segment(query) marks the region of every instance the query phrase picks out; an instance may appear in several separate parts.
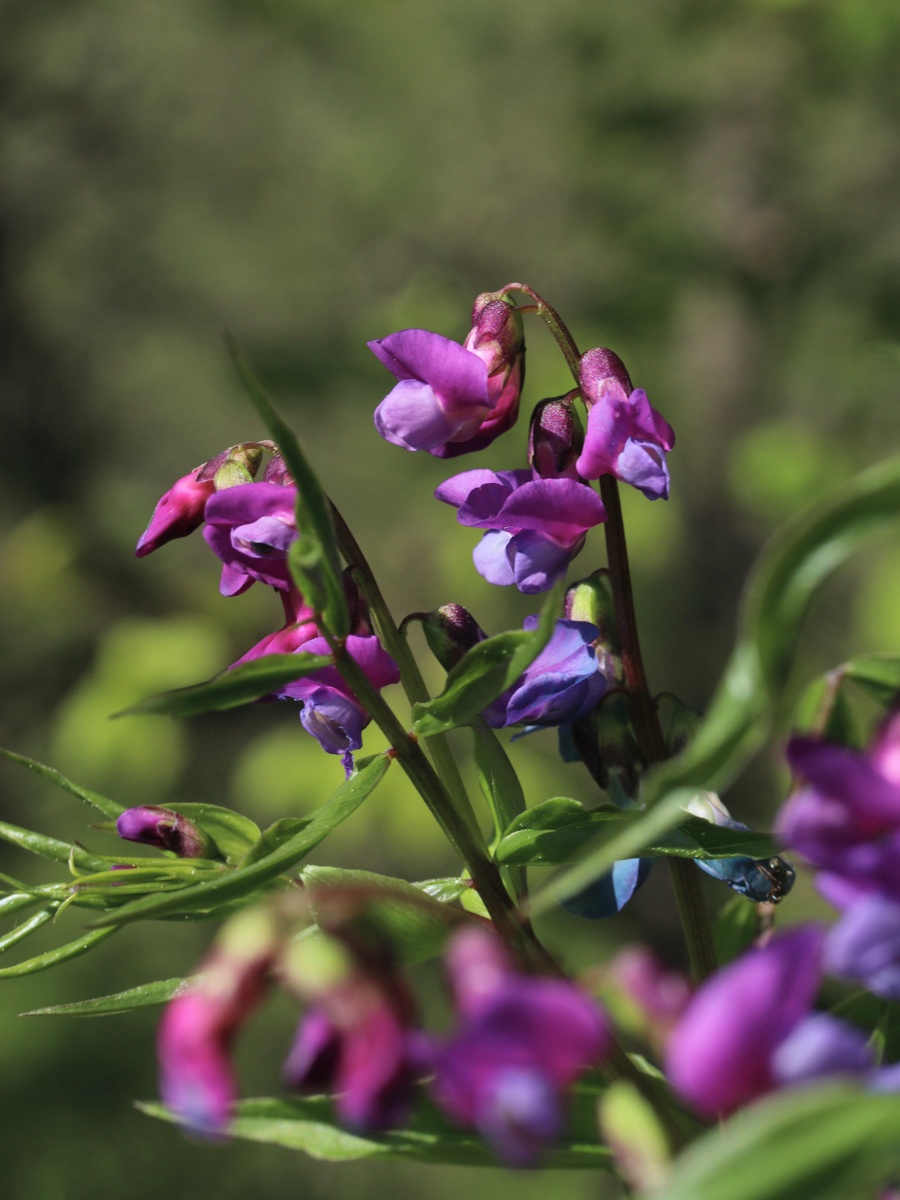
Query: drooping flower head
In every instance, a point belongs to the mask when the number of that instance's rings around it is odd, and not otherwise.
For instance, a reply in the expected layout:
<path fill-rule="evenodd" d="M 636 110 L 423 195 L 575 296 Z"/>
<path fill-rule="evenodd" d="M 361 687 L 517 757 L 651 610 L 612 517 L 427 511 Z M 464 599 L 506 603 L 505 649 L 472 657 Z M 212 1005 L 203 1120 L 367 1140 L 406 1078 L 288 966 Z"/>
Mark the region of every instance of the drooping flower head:
<path fill-rule="evenodd" d="M 244 592 L 256 580 L 280 589 L 290 589 L 293 585 L 287 559 L 288 549 L 297 536 L 295 512 L 297 492 L 295 487 L 262 482 L 242 484 L 217 492 L 206 504 L 204 538 L 223 564 L 220 590 L 226 597 Z"/>
<path fill-rule="evenodd" d="M 514 1166 L 528 1166 L 560 1133 L 563 1126 L 565 1093 L 581 1074 L 608 1051 L 610 1039 L 604 1016 L 596 1004 L 572 982 L 521 975 L 511 967 L 502 944 L 486 927 L 464 927 L 451 940 L 447 961 L 460 1021 L 455 1034 L 436 1052 L 432 1090 L 436 1102 L 453 1122 L 479 1131 L 503 1160 Z"/>
<path fill-rule="evenodd" d="M 375 412 L 376 429 L 387 441 L 409 450 L 426 450 L 438 457 L 451 457 L 485 447 L 515 422 L 524 374 L 524 345 L 521 316 L 513 304 L 499 297 L 486 294 L 477 298 L 473 313 L 473 325 L 463 345 L 426 330 L 408 329 L 368 343 L 370 350 L 399 381 Z"/>
<path fill-rule="evenodd" d="M 635 487 L 650 499 L 668 498 L 669 477 L 665 454 L 673 448 L 675 438 L 672 427 L 651 407 L 644 390 L 633 390 L 627 371 L 619 358 L 611 350 L 596 348 L 581 357 L 579 372 L 581 391 L 588 409 L 588 422 L 583 449 L 575 465 L 582 478 L 594 480 L 607 473 Z"/>
<path fill-rule="evenodd" d="M 700 1112 L 710 1116 L 726 1114 L 775 1089 L 829 1074 L 868 1071 L 873 1062 L 862 1032 L 833 1017 L 811 1011 L 821 982 L 824 929 L 807 925 L 779 935 L 763 948 L 751 950 L 710 978 L 696 993 L 670 1039 L 666 1057 L 667 1075 L 675 1088 Z"/>
<path fill-rule="evenodd" d="M 547 590 L 564 574 L 570 561 L 582 548 L 587 530 L 606 520 L 606 511 L 598 495 L 586 484 L 567 478 L 537 479 L 530 469 L 494 472 L 478 468 L 454 476 L 435 489 L 436 498 L 456 507 L 459 524 L 488 530 L 472 554 L 477 571 L 490 582 L 501 586 L 515 584 L 522 593 L 533 594 Z"/>
<path fill-rule="evenodd" d="M 153 846 L 170 851 L 181 857 L 204 857 L 210 850 L 209 839 L 190 821 L 179 813 L 164 807 L 146 805 L 129 808 L 119 815 L 116 822 L 116 831 L 123 839 Z"/>

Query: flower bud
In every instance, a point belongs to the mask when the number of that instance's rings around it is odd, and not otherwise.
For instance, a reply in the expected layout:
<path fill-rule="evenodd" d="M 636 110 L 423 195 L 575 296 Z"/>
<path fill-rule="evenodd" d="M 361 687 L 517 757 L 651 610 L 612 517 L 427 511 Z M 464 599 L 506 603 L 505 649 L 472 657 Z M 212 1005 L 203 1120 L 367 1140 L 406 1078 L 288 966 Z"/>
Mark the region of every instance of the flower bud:
<path fill-rule="evenodd" d="M 201 466 L 179 479 L 158 501 L 146 530 L 138 541 L 135 553 L 137 557 L 145 556 L 171 540 L 188 535 L 203 523 L 206 502 L 216 489 L 212 479 L 201 479 L 203 470 Z"/>
<path fill-rule="evenodd" d="M 628 395 L 634 390 L 629 374 L 622 361 L 611 349 L 597 348 L 586 353 L 581 359 L 579 373 L 582 392 L 586 405 L 589 409 L 600 400 L 611 385 L 617 384 Z"/>
<path fill-rule="evenodd" d="M 528 461 L 537 475 L 543 478 L 556 478 L 562 476 L 578 479 L 575 463 L 581 452 L 584 436 L 580 421 L 569 399 L 578 393 L 573 392 L 567 397 L 552 398 L 540 402 L 534 409 L 529 430 Z"/>
<path fill-rule="evenodd" d="M 633 731 L 627 697 L 622 691 L 613 691 L 592 711 L 573 723 L 572 736 L 581 759 L 601 788 L 609 790 L 612 782 L 616 781 L 627 796 L 635 796 L 646 764 Z"/>
<path fill-rule="evenodd" d="M 288 470 L 284 458 L 279 452 L 271 456 L 266 466 L 263 477 L 263 482 L 272 483 L 283 486 L 293 486 L 295 481 L 293 477 Z"/>
<path fill-rule="evenodd" d="M 486 635 L 468 611 L 459 604 L 451 603 L 440 607 L 425 616 L 421 623 L 428 645 L 438 662 L 448 671 L 458 664 L 468 650 L 485 639 Z"/>
<path fill-rule="evenodd" d="M 208 856 L 212 848 L 210 840 L 189 820 L 173 810 L 156 806 L 140 806 L 126 809 L 117 819 L 116 830 L 123 839 L 150 845 L 173 852 L 180 857 L 191 858 Z"/>
<path fill-rule="evenodd" d="M 521 313 L 512 301 L 497 293 L 483 293 L 477 297 L 473 307 L 472 319 L 473 325 L 464 343 L 465 348 L 477 354 L 486 364 L 489 377 L 505 371 L 507 377 L 521 361 L 524 354 L 524 331 Z"/>

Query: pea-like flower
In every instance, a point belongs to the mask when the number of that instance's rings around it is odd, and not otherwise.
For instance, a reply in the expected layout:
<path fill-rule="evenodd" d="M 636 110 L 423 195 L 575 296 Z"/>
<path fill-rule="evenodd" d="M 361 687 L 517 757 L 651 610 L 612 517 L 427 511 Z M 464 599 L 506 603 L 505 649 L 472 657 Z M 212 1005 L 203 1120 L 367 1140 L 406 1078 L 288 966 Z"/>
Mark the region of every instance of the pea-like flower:
<path fill-rule="evenodd" d="M 288 549 L 297 536 L 295 513 L 297 492 L 295 487 L 263 482 L 252 482 L 223 489 L 210 498 L 206 505 L 204 537 L 210 547 L 223 564 L 220 589 L 223 595 L 230 596 L 243 592 L 257 580 L 279 589 L 289 589 L 293 585 L 287 559 Z"/>
<path fill-rule="evenodd" d="M 651 406 L 644 390 L 632 388 L 630 379 L 622 362 L 612 351 L 598 348 L 587 352 L 580 361 L 579 372 L 581 391 L 588 409 L 588 419 L 584 445 L 576 464 L 577 470 L 584 479 L 597 479 L 606 473 L 635 487 L 650 499 L 669 498 L 669 478 L 666 455 L 674 446 L 675 435 L 671 427 Z"/>
<path fill-rule="evenodd" d="M 432 1092 L 439 1106 L 455 1123 L 479 1130 L 501 1159 L 514 1166 L 528 1166 L 560 1135 L 563 1126 L 565 1093 L 578 1077 L 609 1050 L 610 1036 L 603 1013 L 573 982 L 522 975 L 513 969 L 498 938 L 486 928 L 471 926 L 460 930 L 451 941 L 447 961 L 459 1016 L 458 1029 L 435 1054 Z"/>
<path fill-rule="evenodd" d="M 189 535 L 203 523 L 206 503 L 215 492 L 214 477 L 197 478 L 204 473 L 202 465 L 179 479 L 158 501 L 147 527 L 138 542 L 135 553 L 139 557 L 145 556 L 171 540 Z"/>
<path fill-rule="evenodd" d="M 727 1114 L 775 1089 L 832 1074 L 866 1075 L 874 1066 L 864 1033 L 830 1015 L 811 1011 L 821 982 L 824 931 L 816 926 L 799 927 L 773 939 L 766 947 L 751 950 L 709 979 L 696 993 L 669 1040 L 666 1056 L 667 1075 L 674 1087 L 701 1113 L 711 1116 Z"/>
<path fill-rule="evenodd" d="M 370 349 L 399 382 L 375 411 L 375 424 L 382 438 L 407 450 L 426 450 L 438 457 L 450 457 L 484 448 L 515 422 L 524 375 L 524 346 L 521 317 L 516 308 L 498 295 L 484 294 L 475 301 L 472 327 L 463 345 L 437 334 L 422 329 L 408 329 L 368 343 Z"/>
<path fill-rule="evenodd" d="M 190 821 L 179 813 L 164 807 L 146 805 L 128 808 L 118 816 L 116 823 L 116 831 L 123 839 L 153 846 L 170 851 L 181 857 L 204 857 L 210 850 L 210 840 Z"/>
<path fill-rule="evenodd" d="M 490 582 L 501 586 L 515 584 L 522 593 L 533 594 L 547 590 L 565 573 L 569 563 L 582 549 L 587 530 L 606 520 L 606 511 L 597 493 L 585 483 L 569 478 L 538 478 L 530 469 L 496 472 L 478 468 L 454 476 L 435 489 L 436 498 L 456 507 L 459 524 L 488 530 L 472 554 L 477 571 Z"/>

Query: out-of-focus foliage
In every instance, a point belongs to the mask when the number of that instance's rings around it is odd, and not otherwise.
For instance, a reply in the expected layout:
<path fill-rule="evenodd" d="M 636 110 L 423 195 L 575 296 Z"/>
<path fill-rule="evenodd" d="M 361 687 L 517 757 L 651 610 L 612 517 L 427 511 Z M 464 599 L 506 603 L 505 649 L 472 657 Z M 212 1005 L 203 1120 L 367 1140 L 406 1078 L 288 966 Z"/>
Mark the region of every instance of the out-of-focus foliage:
<path fill-rule="evenodd" d="M 335 766 L 300 734 L 295 715 L 271 704 L 174 725 L 161 718 L 104 718 L 147 692 L 203 679 L 280 623 L 277 602 L 260 588 L 231 601 L 216 595 L 217 567 L 196 535 L 136 564 L 131 551 L 157 497 L 177 477 L 231 443 L 265 434 L 231 371 L 219 334 L 227 327 L 297 428 L 321 477 L 369 554 L 397 614 L 454 600 L 468 606 L 490 634 L 521 626 L 529 601 L 487 587 L 470 566 L 472 536 L 427 497 L 448 469 L 379 442 L 370 415 L 390 383 L 363 343 L 409 324 L 461 337 L 475 293 L 524 278 L 563 311 L 583 345 L 611 344 L 678 432 L 669 505 L 630 498 L 625 510 L 651 680 L 702 707 L 730 647 L 736 598 L 750 557 L 777 520 L 898 444 L 900 285 L 900 11 L 891 0 L 746 0 L 742 2 L 471 0 L 132 0 L 127 4 L 9 0 L 0 7 L 0 433 L 4 450 L 0 544 L 1 740 L 125 801 L 225 800 L 262 822 L 311 811 L 336 787 Z M 92 958 L 0 991 L 6 1045 L 3 1171 L 16 1200 L 120 1194 L 125 1178 L 136 1200 L 204 1187 L 223 1196 L 299 1191 L 326 1197 L 363 1186 L 372 1197 L 423 1184 L 414 1167 L 323 1169 L 258 1147 L 182 1147 L 172 1132 L 129 1111 L 130 1097 L 152 1095 L 151 1018 L 142 1013 L 116 1024 L 18 1021 L 15 1012 L 187 972 L 209 931 L 175 926 L 123 934 Z M 327 847 L 344 864 L 423 875 L 447 865 L 432 823 L 397 775 Z M 826 667 L 862 650 L 900 648 L 896 542 L 871 558 L 853 601 L 845 578 L 804 651 L 811 666 Z M 560 794 L 594 799 L 578 769 L 558 765 L 551 732 L 517 743 L 532 803 Z M 57 832 L 58 796 L 2 764 L 3 817 Z M 530 327 L 527 391 L 533 400 L 568 388 L 550 338 Z M 517 428 L 482 457 L 498 468 L 521 464 L 525 433 Z M 103 847 L 74 800 L 67 834 Z M 290 1025 L 287 1011 L 258 1031 L 258 1046 Z M 458 1170 L 427 1182 L 436 1197 L 460 1184 Z M 515 1180 L 516 1196 L 545 1195 L 546 1180 Z M 590 571 L 603 551 L 595 534 L 579 562 Z M 594 954 L 601 932 L 567 923 Z M 658 892 L 634 906 L 648 920 Z"/>

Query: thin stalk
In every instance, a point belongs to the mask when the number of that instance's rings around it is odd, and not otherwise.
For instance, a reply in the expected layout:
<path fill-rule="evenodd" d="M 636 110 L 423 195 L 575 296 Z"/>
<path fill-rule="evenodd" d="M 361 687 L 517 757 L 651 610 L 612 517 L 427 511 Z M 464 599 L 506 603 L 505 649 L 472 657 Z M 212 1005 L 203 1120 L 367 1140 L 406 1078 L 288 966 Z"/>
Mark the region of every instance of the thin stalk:
<path fill-rule="evenodd" d="M 332 502 L 331 510 L 340 552 L 351 569 L 367 602 L 381 642 L 397 663 L 405 693 L 411 705 L 427 702 L 431 697 L 405 636 L 399 629 L 394 620 L 369 563 L 346 522 Z M 466 822 L 472 834 L 484 851 L 486 846 L 471 803 L 447 737 L 443 733 L 429 737 L 427 745 L 436 769 L 450 794 L 457 810 Z"/>

